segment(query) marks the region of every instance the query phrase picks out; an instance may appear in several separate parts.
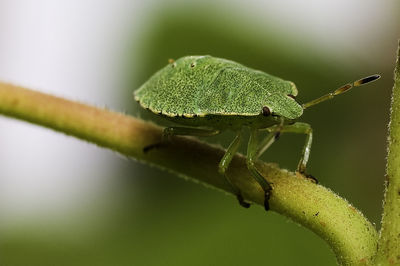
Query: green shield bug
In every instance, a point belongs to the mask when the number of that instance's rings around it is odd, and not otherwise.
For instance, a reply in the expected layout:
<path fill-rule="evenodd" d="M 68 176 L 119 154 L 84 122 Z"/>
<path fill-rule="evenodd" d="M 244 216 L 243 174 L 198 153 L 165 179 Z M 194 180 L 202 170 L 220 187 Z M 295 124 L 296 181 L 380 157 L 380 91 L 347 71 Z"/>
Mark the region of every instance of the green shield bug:
<path fill-rule="evenodd" d="M 175 61 L 171 60 L 168 65 L 156 73 L 134 93 L 134 97 L 142 107 L 162 116 L 182 126 L 168 127 L 164 129 L 164 137 L 175 135 L 210 136 L 229 129 L 236 132 L 236 136 L 221 159 L 218 168 L 219 172 L 224 175 L 241 205 L 249 208 L 249 203 L 245 202 L 240 190 L 229 180 L 226 171 L 241 142 L 242 128 L 250 128 L 250 136 L 247 149 L 247 166 L 253 177 L 258 182 L 265 192 L 264 208 L 269 209 L 269 199 L 272 188 L 270 184 L 260 173 L 255 166 L 255 162 L 275 140 L 279 137 L 280 133 L 287 132 L 305 134 L 306 139 L 300 160 L 297 167 L 297 171 L 307 177 L 313 178 L 306 174 L 306 165 L 309 157 L 312 140 L 312 127 L 308 124 L 296 121 L 303 114 L 303 110 L 347 91 L 351 88 L 371 82 L 380 78 L 380 75 L 373 75 L 345 85 L 328 94 L 304 104 L 300 104 L 296 101 L 297 89 L 293 82 L 283 80 L 263 72 L 249 68 L 233 61 L 209 56 L 186 56 Z M 270 132 L 263 140 L 259 140 L 258 135 L 262 129 Z M 160 145 L 155 144 L 144 148 L 145 152 Z"/>

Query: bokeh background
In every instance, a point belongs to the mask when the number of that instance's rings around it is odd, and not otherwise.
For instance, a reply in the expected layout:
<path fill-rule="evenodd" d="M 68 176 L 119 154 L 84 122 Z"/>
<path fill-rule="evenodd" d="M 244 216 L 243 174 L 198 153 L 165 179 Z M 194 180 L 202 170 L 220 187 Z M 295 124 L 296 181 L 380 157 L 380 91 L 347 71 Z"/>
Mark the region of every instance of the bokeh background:
<path fill-rule="evenodd" d="M 304 102 L 315 98 L 343 84 L 373 73 L 380 73 L 383 77 L 377 82 L 307 110 L 301 120 L 312 124 L 315 136 L 308 170 L 323 184 L 349 200 L 379 227 L 383 190 L 388 116 L 397 41 L 400 36 L 400 5 L 398 1 L 347 0 L 333 1 L 255 1 L 210 0 L 196 1 L 130 1 L 126 0 L 106 1 L 0 0 L 0 80 L 13 83 L 64 97 L 146 118 L 132 99 L 132 92 L 172 58 L 195 54 L 208 54 L 233 60 L 295 82 L 300 90 L 298 101 Z M 241 208 L 233 197 L 185 180 L 74 138 L 23 122 L 0 116 L 0 265 L 305 265 L 336 265 L 335 258 L 327 245 L 313 233 L 272 212 L 266 213 L 261 207 Z M 264 156 L 264 160 L 276 162 L 282 167 L 295 170 L 305 136 L 283 135 Z M 228 132 L 209 141 L 226 145 L 233 135 Z"/>

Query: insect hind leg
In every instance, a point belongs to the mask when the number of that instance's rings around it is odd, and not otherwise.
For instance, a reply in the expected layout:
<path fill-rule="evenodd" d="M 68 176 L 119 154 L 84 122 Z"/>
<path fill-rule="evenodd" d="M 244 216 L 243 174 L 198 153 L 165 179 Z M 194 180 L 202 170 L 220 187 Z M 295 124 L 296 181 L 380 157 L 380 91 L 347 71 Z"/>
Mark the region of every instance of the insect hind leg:
<path fill-rule="evenodd" d="M 163 131 L 161 142 L 156 143 L 148 145 L 143 148 L 143 152 L 146 153 L 153 149 L 160 148 L 167 144 L 172 136 L 182 135 L 191 136 L 213 136 L 218 134 L 221 132 L 218 130 L 214 130 L 197 128 L 185 127 L 166 127 Z"/>
<path fill-rule="evenodd" d="M 231 188 L 233 192 L 236 196 L 239 202 L 239 203 L 242 207 L 249 208 L 251 204 L 245 201 L 241 192 L 239 188 L 233 183 L 232 182 L 229 177 L 226 173 L 226 171 L 228 168 L 239 147 L 241 140 L 241 132 L 239 131 L 236 135 L 235 139 L 232 141 L 221 160 L 219 164 L 218 169 L 220 174 L 224 175 L 226 181 Z"/>

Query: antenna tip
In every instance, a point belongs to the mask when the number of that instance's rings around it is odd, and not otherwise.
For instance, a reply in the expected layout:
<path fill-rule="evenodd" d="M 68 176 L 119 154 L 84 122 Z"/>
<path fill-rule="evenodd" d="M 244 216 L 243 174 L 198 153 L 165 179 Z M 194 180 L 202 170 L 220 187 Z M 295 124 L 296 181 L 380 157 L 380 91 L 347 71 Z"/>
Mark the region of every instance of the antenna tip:
<path fill-rule="evenodd" d="M 369 76 L 361 79 L 354 82 L 354 86 L 360 86 L 374 81 L 379 79 L 381 76 L 379 74 L 376 74 Z"/>

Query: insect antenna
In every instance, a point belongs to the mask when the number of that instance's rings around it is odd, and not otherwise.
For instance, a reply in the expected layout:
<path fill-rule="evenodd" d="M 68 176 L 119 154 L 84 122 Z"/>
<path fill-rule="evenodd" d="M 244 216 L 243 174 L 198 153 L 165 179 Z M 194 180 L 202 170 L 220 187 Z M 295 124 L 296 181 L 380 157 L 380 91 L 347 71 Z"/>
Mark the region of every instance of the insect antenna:
<path fill-rule="evenodd" d="M 349 83 L 339 88 L 334 91 L 320 97 L 304 104 L 302 105 L 303 109 L 305 109 L 309 107 L 320 103 L 327 100 L 332 99 L 332 98 L 349 90 L 353 87 L 357 87 L 374 81 L 380 78 L 380 75 L 376 74 L 358 80 L 353 82 L 354 83 Z"/>

